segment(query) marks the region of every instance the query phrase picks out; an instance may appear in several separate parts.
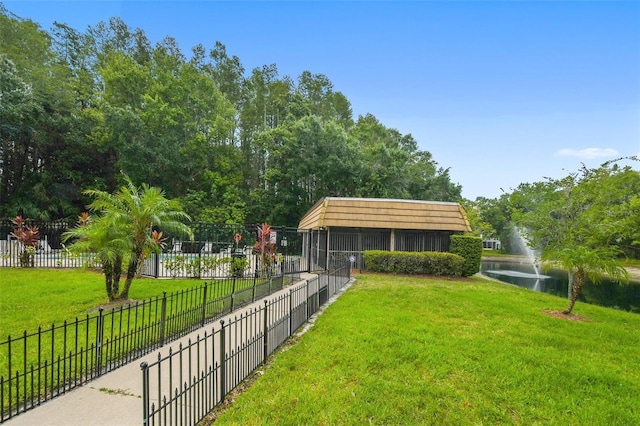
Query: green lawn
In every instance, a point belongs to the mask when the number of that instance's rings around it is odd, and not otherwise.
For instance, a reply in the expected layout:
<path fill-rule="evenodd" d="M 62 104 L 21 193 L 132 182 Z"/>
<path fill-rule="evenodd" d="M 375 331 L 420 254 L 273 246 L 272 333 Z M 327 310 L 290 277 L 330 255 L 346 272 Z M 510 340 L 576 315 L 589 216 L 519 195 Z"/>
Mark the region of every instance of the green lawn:
<path fill-rule="evenodd" d="M 163 330 L 169 338 L 174 337 L 199 322 L 202 314 L 203 280 L 188 279 L 174 280 L 136 279 L 130 291 L 130 302 L 156 300 L 152 303 L 142 303 L 138 309 L 120 311 L 117 305 L 108 304 L 103 275 L 91 271 L 75 270 L 17 269 L 1 268 L 0 273 L 0 376 L 6 378 L 15 374 L 28 374 L 2 384 L 0 404 L 5 408 L 24 402 L 24 397 L 43 397 L 59 383 L 76 383 L 96 368 L 98 359 L 103 365 L 122 362 L 124 357 L 141 349 L 145 350 L 158 343 L 161 333 L 157 322 L 161 312 L 167 315 Z M 258 292 L 266 291 L 269 284 L 264 280 L 248 279 L 209 281 L 206 314 L 209 320 L 222 313 L 228 300 L 224 298 L 234 287 L 236 291 L 235 303 L 250 299 Z M 100 305 L 105 307 L 104 326 L 98 336 L 97 309 Z M 199 312 L 196 319 L 191 313 L 191 322 L 183 320 L 190 309 Z M 160 300 L 165 290 L 169 296 L 165 311 Z M 39 381 L 43 374 L 49 379 L 48 383 Z M 97 349 L 99 342 L 102 349 L 99 357 Z M 39 326 L 44 331 L 38 335 Z M 184 292 L 196 288 L 201 290 Z M 87 314 L 93 319 L 87 321 Z M 22 387 L 18 388 L 19 378 Z"/>
<path fill-rule="evenodd" d="M 502 424 L 622 425 L 640 424 L 640 315 L 579 303 L 574 312 L 587 318 L 586 323 L 546 316 L 543 311 L 564 309 L 566 300 L 512 286 L 476 279 L 465 281 L 434 280 L 370 275 L 365 274 L 320 317 L 314 327 L 285 351 L 278 353 L 263 375 L 216 420 L 216 425 L 306 425 L 363 424 L 388 425 L 445 424 L 449 425 Z"/>
<path fill-rule="evenodd" d="M 484 257 L 507 257 L 518 256 L 516 255 L 509 254 L 496 250 L 483 250 L 482 255 Z"/>
<path fill-rule="evenodd" d="M 7 335 L 16 336 L 24 331 L 35 332 L 39 326 L 48 327 L 53 323 L 60 325 L 65 320 L 71 321 L 77 317 L 83 318 L 98 307 L 108 302 L 104 282 L 104 276 L 99 273 L 77 269 L 32 269 L 0 268 L 0 340 L 6 340 Z M 191 288 L 204 284 L 202 280 L 173 280 L 135 279 L 130 290 L 130 298 L 141 301 L 157 296 L 161 296 L 164 290 L 169 294 L 178 290 Z"/>

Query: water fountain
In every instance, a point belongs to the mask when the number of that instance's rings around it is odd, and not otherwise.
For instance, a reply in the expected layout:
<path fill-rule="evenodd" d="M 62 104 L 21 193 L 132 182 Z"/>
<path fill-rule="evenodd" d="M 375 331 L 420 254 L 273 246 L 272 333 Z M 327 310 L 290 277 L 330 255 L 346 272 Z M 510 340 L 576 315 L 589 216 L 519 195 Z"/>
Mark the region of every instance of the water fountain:
<path fill-rule="evenodd" d="M 537 257 L 534 251 L 527 242 L 519 229 L 515 227 L 515 231 L 512 237 L 512 241 L 519 251 L 523 253 L 528 261 L 531 265 L 534 271 L 537 278 L 540 278 L 540 274 L 539 270 Z"/>
<path fill-rule="evenodd" d="M 517 228 L 512 236 L 512 247 L 516 248 L 520 254 L 524 255 L 524 263 L 531 266 L 533 273 L 514 270 L 490 270 L 485 272 L 490 274 L 501 275 L 509 277 L 528 279 L 536 281 L 531 288 L 528 284 L 527 286 L 535 291 L 542 292 L 542 285 L 541 281 L 551 277 L 541 274 L 537 257 L 535 253 L 527 243 L 520 231 Z"/>
<path fill-rule="evenodd" d="M 493 258 L 482 261 L 482 273 L 501 282 L 535 291 L 542 292 L 567 299 L 568 279 L 566 271 L 558 269 L 551 269 L 543 274 L 540 273 L 540 264 L 534 253 L 527 245 L 520 235 L 514 236 L 511 242 L 513 248 L 519 247 L 519 252 L 522 256 L 517 257 Z M 602 306 L 614 307 L 631 312 L 639 312 L 640 300 L 640 280 L 636 279 L 627 284 L 621 284 L 605 279 L 596 286 L 588 280 L 585 284 L 586 291 L 589 295 L 589 299 L 584 301 Z"/>

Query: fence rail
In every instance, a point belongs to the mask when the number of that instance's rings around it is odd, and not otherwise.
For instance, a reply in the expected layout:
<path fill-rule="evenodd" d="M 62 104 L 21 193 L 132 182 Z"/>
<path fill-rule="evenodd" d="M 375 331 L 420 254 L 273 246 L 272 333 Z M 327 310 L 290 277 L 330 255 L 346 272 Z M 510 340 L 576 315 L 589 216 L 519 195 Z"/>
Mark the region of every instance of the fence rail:
<path fill-rule="evenodd" d="M 24 332 L 18 336 L 9 336 L 0 344 L 0 423 L 64 393 L 158 348 L 170 340 L 184 335 L 252 302 L 282 289 L 287 282 L 300 277 L 295 272 L 286 276 L 282 274 L 273 277 L 229 278 L 207 282 L 200 286 L 155 298 L 106 311 L 101 309 L 97 313 L 46 328 L 40 328 L 35 332 Z"/>
<path fill-rule="evenodd" d="M 342 267 L 292 287 L 288 291 L 266 300 L 260 305 L 234 316 L 226 322 L 222 320 L 219 325 L 192 340 L 164 356 L 160 354 L 154 363 L 141 363 L 143 390 L 142 395 L 143 413 L 142 424 L 147 425 L 173 425 L 196 424 L 224 400 L 225 396 L 267 360 L 269 356 L 306 322 L 327 300 L 350 281 L 350 263 Z"/>
<path fill-rule="evenodd" d="M 144 261 L 139 272 L 144 276 L 159 278 L 204 278 L 209 279 L 236 276 L 253 276 L 255 272 L 262 270 L 258 257 L 253 253 L 252 246 L 256 239 L 256 225 L 234 225 L 193 222 L 187 225 L 194 231 L 194 240 L 184 241 L 180 236 L 164 233 L 168 240 L 168 244 L 161 253 L 152 253 Z M 73 242 L 64 242 L 63 234 L 76 226 L 71 222 L 26 221 L 28 226 L 38 226 L 40 238 L 30 255 L 25 255 L 27 248 L 12 235 L 13 225 L 9 220 L 0 220 L 0 267 L 77 268 L 85 266 L 99 268 L 100 264 L 94 253 L 76 253 L 69 248 Z M 306 231 L 293 228 L 273 226 L 278 255 L 276 269 L 285 274 L 309 269 L 308 259 L 303 255 Z M 241 235 L 242 239 L 237 244 L 234 240 L 234 235 Z"/>

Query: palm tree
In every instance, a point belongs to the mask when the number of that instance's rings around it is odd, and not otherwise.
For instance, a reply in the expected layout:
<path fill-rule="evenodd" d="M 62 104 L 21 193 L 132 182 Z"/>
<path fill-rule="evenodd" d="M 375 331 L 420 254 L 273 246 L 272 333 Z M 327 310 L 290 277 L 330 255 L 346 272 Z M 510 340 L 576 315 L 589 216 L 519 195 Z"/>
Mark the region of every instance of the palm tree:
<path fill-rule="evenodd" d="M 98 251 L 104 270 L 113 267 L 113 276 L 111 288 L 107 277 L 107 287 L 110 300 L 126 299 L 139 265 L 147 254 L 161 251 L 161 234 L 153 234 L 153 226 L 175 234 L 186 235 L 193 239 L 193 232 L 183 222 L 191 218 L 182 211 L 179 204 L 175 201 L 167 199 L 161 189 L 144 184 L 139 187 L 135 186 L 129 177 L 125 176 L 125 184 L 113 194 L 98 190 L 89 190 L 84 193 L 94 198 L 93 202 L 88 206 L 90 210 L 99 214 L 99 219 L 89 225 L 90 229 L 85 231 L 86 243 L 81 239 L 76 243 Z M 118 294 L 120 273 L 124 260 L 128 257 L 125 282 L 122 291 Z M 109 288 L 116 291 L 109 292 Z"/>
<path fill-rule="evenodd" d="M 614 255 L 610 250 L 600 249 L 593 249 L 583 246 L 576 246 L 574 247 L 564 248 L 557 251 L 549 251 L 543 254 L 543 260 L 549 260 L 559 264 L 569 272 L 569 281 L 572 285 L 569 296 L 569 306 L 562 312 L 565 314 L 570 314 L 582 290 L 584 283 L 588 279 L 597 284 L 601 281 L 604 275 L 616 281 L 625 282 L 628 280 L 628 272 L 619 264 Z"/>
<path fill-rule="evenodd" d="M 105 283 L 106 291 L 110 301 L 115 300 L 119 295 L 119 285 L 122 272 L 123 260 L 129 249 L 129 245 L 125 234 L 111 222 L 109 217 L 103 216 L 95 218 L 83 215 L 79 217 L 78 226 L 66 232 L 63 236 L 65 242 L 70 240 L 74 241 L 69 248 L 72 253 L 95 253 L 95 258 L 100 264 L 105 277 Z M 85 264 L 91 263 L 93 259 L 87 258 Z"/>

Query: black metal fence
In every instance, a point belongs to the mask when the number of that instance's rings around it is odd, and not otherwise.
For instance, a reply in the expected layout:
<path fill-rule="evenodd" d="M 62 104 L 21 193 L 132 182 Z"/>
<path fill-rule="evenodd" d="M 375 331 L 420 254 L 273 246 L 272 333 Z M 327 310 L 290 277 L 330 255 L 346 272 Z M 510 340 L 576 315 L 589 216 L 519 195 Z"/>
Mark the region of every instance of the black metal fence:
<path fill-rule="evenodd" d="M 194 240 L 186 240 L 181 236 L 164 233 L 163 236 L 167 238 L 167 244 L 160 254 L 152 253 L 145 260 L 139 271 L 142 276 L 158 278 L 213 278 L 237 276 L 252 276 L 263 270 L 252 248 L 257 236 L 257 225 L 218 224 L 195 222 L 188 224 L 194 234 Z M 14 227 L 10 220 L 0 221 L 0 267 L 79 268 L 84 266 L 101 267 L 93 253 L 76 253 L 69 249 L 74 241 L 64 242 L 63 234 L 75 226 L 72 222 L 58 221 L 54 222 L 34 221 L 27 221 L 27 226 L 38 226 L 40 237 L 35 250 L 26 260 L 21 256 L 25 249 L 21 242 L 11 235 Z M 277 256 L 274 268 L 280 273 L 291 273 L 309 270 L 310 264 L 304 254 L 305 235 L 309 231 L 292 228 L 274 226 L 272 229 L 277 248 Z M 241 240 L 236 243 L 234 237 L 240 234 Z"/>
<path fill-rule="evenodd" d="M 9 336 L 0 344 L 0 423 L 35 407 L 43 402 L 63 394 L 162 346 L 167 341 L 184 335 L 233 311 L 238 308 L 282 289 L 284 285 L 300 276 L 291 272 L 288 276 L 281 274 L 272 277 L 228 278 L 206 282 L 200 286 L 140 302 L 107 311 L 101 310 L 95 314 L 31 332 L 24 331 L 20 336 Z"/>
<path fill-rule="evenodd" d="M 268 359 L 271 354 L 308 320 L 328 299 L 350 281 L 350 263 L 342 267 L 290 288 L 289 291 L 266 300 L 260 305 L 235 316 L 227 322 L 221 320 L 218 327 L 212 327 L 211 332 L 197 337 L 174 352 L 170 350 L 167 356 L 158 355 L 158 360 L 150 364 L 145 362 L 141 364 L 143 387 L 143 425 L 173 425 L 196 424 L 224 400 L 225 396 Z"/>
<path fill-rule="evenodd" d="M 205 252 L 201 250 L 193 253 L 169 251 L 158 254 L 154 253 L 144 260 L 141 270 L 141 276 L 156 278 L 207 278 L 259 276 L 265 274 L 265 269 L 261 263 L 260 255 L 255 254 L 251 248 L 234 250 L 225 248 L 218 252 Z M 274 261 L 268 268 L 268 274 L 288 274 L 309 270 L 309 261 L 301 255 L 285 255 L 278 252 Z"/>

